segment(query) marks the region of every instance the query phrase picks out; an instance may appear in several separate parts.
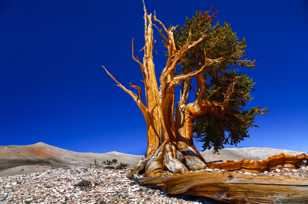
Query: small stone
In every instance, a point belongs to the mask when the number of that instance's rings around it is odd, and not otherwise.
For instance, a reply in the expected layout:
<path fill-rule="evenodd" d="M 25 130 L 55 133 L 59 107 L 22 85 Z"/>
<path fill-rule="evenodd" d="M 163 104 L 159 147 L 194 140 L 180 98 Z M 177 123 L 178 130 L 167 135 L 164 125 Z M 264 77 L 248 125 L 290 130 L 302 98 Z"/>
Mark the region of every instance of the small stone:
<path fill-rule="evenodd" d="M 9 184 L 8 184 L 4 186 L 6 187 L 4 188 L 9 188 L 13 187 Z"/>
<path fill-rule="evenodd" d="M 130 190 L 133 192 L 141 190 L 140 189 L 140 188 L 135 186 L 136 187 L 134 187 Z"/>
<path fill-rule="evenodd" d="M 25 201 L 26 204 L 30 204 L 33 200 L 31 197 L 29 199 L 28 197 Z"/>
<path fill-rule="evenodd" d="M 301 162 L 301 166 L 308 166 L 308 160 L 304 160 Z"/>
<path fill-rule="evenodd" d="M 0 201 L 5 201 L 7 198 L 9 194 L 7 193 L 2 193 L 4 194 L 0 194 Z"/>
<path fill-rule="evenodd" d="M 92 187 L 92 182 L 88 180 L 84 180 L 84 179 L 80 181 L 73 186 L 76 186 L 82 188 L 87 188 Z"/>
<path fill-rule="evenodd" d="M 284 166 L 282 167 L 287 168 L 294 168 L 296 167 L 292 164 L 284 164 Z"/>

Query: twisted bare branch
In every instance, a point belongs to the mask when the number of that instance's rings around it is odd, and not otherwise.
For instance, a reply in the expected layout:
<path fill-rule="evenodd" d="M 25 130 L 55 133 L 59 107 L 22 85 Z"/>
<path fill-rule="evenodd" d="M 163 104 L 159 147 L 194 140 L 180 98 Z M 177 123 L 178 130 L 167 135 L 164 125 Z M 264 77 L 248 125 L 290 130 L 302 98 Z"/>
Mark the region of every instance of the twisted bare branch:
<path fill-rule="evenodd" d="M 139 65 L 140 69 L 141 72 L 144 78 L 146 77 L 146 70 L 144 65 L 141 61 L 138 56 L 135 55 L 135 46 L 134 39 L 132 39 L 132 46 L 131 44 L 132 50 L 132 59 Z"/>
<path fill-rule="evenodd" d="M 168 35 L 169 35 L 169 30 L 165 24 L 159 19 L 157 17 L 155 12 L 153 17 L 154 21 L 158 23 L 162 28 L 164 32 Z"/>
<path fill-rule="evenodd" d="M 132 39 L 132 46 L 131 44 L 132 50 L 132 59 L 139 65 L 142 70 L 144 69 L 143 63 L 141 61 L 138 56 L 135 55 L 135 46 L 134 39 Z"/>
<path fill-rule="evenodd" d="M 116 84 L 119 88 L 120 88 L 126 93 L 131 96 L 132 99 L 134 100 L 138 107 L 144 115 L 146 117 L 148 117 L 148 112 L 147 108 L 143 103 L 141 100 L 140 96 L 137 96 L 134 92 L 127 88 L 112 75 L 105 66 L 102 66 L 102 67 L 106 73 Z"/>
<path fill-rule="evenodd" d="M 172 81 L 171 82 L 172 85 L 175 85 L 184 80 L 189 79 L 198 75 L 205 71 L 206 68 L 214 64 L 222 63 L 223 59 L 222 57 L 213 59 L 206 57 L 206 52 L 205 54 L 205 62 L 203 66 L 197 70 L 195 70 L 191 72 L 184 74 L 179 75 L 174 77 Z"/>
<path fill-rule="evenodd" d="M 131 83 L 130 82 L 130 86 L 135 89 L 137 90 L 138 94 L 138 101 L 140 99 L 141 101 L 142 93 L 142 88 L 139 86 L 135 84 Z"/>
<path fill-rule="evenodd" d="M 198 39 L 198 40 L 191 42 L 188 39 L 187 43 L 180 48 L 180 50 L 176 51 L 173 55 L 168 58 L 167 64 L 163 71 L 162 75 L 167 76 L 171 73 L 175 71 L 176 67 L 176 66 L 179 62 L 185 55 L 190 50 L 196 46 L 204 40 L 205 36 L 203 36 Z"/>
<path fill-rule="evenodd" d="M 168 48 L 168 37 L 163 33 L 162 29 L 161 29 L 155 24 L 153 24 L 154 28 L 158 31 L 162 39 L 162 42 L 165 47 Z"/>

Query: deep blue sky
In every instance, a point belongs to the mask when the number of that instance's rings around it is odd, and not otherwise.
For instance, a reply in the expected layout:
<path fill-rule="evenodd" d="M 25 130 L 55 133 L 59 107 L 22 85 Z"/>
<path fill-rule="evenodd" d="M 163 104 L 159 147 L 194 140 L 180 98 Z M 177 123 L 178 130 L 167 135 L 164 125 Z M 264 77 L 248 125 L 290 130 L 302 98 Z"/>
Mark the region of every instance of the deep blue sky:
<path fill-rule="evenodd" d="M 139 49 L 142 43 L 143 25 L 141 0 L 118 1 L 92 0 L 33 0 L 29 1 L 19 0 L 1 0 L 0 8 L 0 145 L 33 143 L 40 141 L 78 151 L 92 151 L 101 152 L 115 150 L 131 153 L 143 153 L 146 145 L 145 126 L 141 115 L 129 97 L 113 85 L 101 70 L 100 65 L 105 64 L 123 82 L 139 82 L 140 78 L 137 67 L 131 59 L 130 46 L 132 36 L 136 39 Z M 192 16 L 196 9 L 212 8 L 218 11 L 219 20 L 230 22 L 239 35 L 247 38 L 249 56 L 257 59 L 257 69 L 249 73 L 256 81 L 256 89 L 253 94 L 255 100 L 252 105 L 256 104 L 268 107 L 270 111 L 267 115 L 258 119 L 260 127 L 251 131 L 251 137 L 239 145 L 242 146 L 266 146 L 307 151 L 308 147 L 308 3 L 304 0 L 273 1 L 265 0 L 252 1 L 184 0 L 148 0 L 148 7 L 157 11 L 158 16 L 168 24 L 183 23 L 185 16 Z"/>

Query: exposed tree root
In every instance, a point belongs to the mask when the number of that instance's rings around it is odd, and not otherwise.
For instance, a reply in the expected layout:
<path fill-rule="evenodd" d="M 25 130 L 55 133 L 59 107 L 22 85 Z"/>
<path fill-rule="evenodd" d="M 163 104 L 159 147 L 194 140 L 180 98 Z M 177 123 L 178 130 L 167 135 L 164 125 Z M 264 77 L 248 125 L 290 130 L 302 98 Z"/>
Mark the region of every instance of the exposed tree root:
<path fill-rule="evenodd" d="M 230 161 L 226 161 L 218 163 L 205 163 L 201 156 L 199 156 L 198 151 L 192 147 L 185 144 L 181 144 L 183 149 L 180 149 L 171 143 L 166 143 L 161 145 L 154 155 L 149 159 L 142 160 L 136 167 L 131 174 L 141 174 L 145 173 L 145 176 L 155 176 L 160 175 L 166 172 L 177 173 L 184 173 L 188 171 L 200 170 L 206 168 L 221 169 L 229 171 L 241 170 L 245 170 L 257 172 L 269 171 L 272 169 L 281 167 L 290 168 L 298 168 L 303 165 L 308 165 L 308 154 L 293 155 L 281 154 L 272 156 L 264 160 L 252 160 Z"/>
<path fill-rule="evenodd" d="M 138 179 L 141 185 L 155 186 L 161 189 L 171 195 L 187 195 L 210 198 L 219 201 L 230 203 L 308 203 L 308 178 L 291 177 L 281 176 L 249 175 L 233 172 L 237 170 L 243 170 L 261 172 L 281 167 L 288 168 L 297 168 L 308 164 L 308 154 L 293 155 L 279 154 L 260 161 L 251 160 L 233 161 L 228 161 L 220 163 L 208 163 L 205 167 L 227 170 L 223 172 L 196 172 L 190 171 L 193 167 L 186 164 L 190 164 L 190 159 L 186 160 L 183 151 L 176 150 L 173 144 L 165 144 L 161 150 L 157 151 L 158 157 L 164 160 L 148 160 L 148 166 L 144 164 L 143 171 L 154 172 L 149 174 L 145 173 L 145 177 Z M 194 153 L 193 156 L 187 158 L 193 158 L 191 163 L 195 164 L 195 160 L 200 158 Z M 164 148 L 167 153 L 162 154 Z M 173 172 L 173 174 L 166 174 L 166 172 Z M 173 169 L 176 165 L 179 168 Z M 202 160 L 198 160 L 203 164 Z M 163 168 L 162 164 L 166 165 Z M 159 167 L 155 169 L 154 166 Z"/>
<path fill-rule="evenodd" d="M 242 170 L 248 170 L 260 172 L 270 170 L 274 168 L 281 167 L 293 168 L 297 168 L 306 163 L 307 163 L 308 159 L 308 154 L 292 155 L 282 154 L 278 154 L 280 155 L 275 155 L 268 158 L 264 160 L 251 160 L 231 161 L 227 161 L 220 163 L 210 163 L 208 164 L 208 168 L 216 168 L 231 171 L 244 169 Z"/>
<path fill-rule="evenodd" d="M 152 156 L 143 160 L 139 162 L 137 166 L 129 173 L 129 177 L 142 174 L 148 177 L 154 176 L 161 175 L 167 172 L 174 173 L 184 173 L 190 171 L 200 170 L 206 168 L 206 163 L 203 158 L 195 148 L 191 145 L 189 145 L 184 142 L 176 142 L 178 143 L 170 142 L 166 142 L 160 145 L 160 146 Z"/>

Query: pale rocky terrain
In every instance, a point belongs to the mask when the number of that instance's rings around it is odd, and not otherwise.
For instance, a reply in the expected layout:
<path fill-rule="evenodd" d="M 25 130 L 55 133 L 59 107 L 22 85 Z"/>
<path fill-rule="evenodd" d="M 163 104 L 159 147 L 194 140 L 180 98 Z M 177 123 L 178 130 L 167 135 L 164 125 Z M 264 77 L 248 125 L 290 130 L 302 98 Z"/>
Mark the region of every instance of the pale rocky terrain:
<path fill-rule="evenodd" d="M 120 204 L 137 203 L 151 203 L 155 204 L 164 203 L 178 203 L 180 204 L 201 203 L 197 201 L 190 201 L 177 198 L 172 198 L 157 190 L 140 186 L 136 183 L 126 178 L 126 170 L 118 170 L 102 168 L 71 168 L 69 169 L 59 168 L 57 169 L 48 170 L 42 173 L 33 173 L 25 175 L 18 175 L 7 177 L 0 177 L 0 203 L 65 203 L 69 204 L 82 203 L 93 204 L 97 203 L 101 204 L 114 203 Z"/>
<path fill-rule="evenodd" d="M 242 148 L 228 148 L 222 149 L 217 153 L 212 152 L 214 151 L 208 150 L 207 150 L 201 153 L 207 161 L 212 161 L 221 160 L 225 161 L 226 160 L 240 160 L 244 159 L 255 160 L 261 160 L 271 156 L 283 153 L 294 155 L 297 155 L 303 153 L 303 152 L 287 150 L 278 149 L 263 147 L 244 147 Z"/>
<path fill-rule="evenodd" d="M 65 150 L 42 143 L 35 143 L 37 144 L 26 146 L 12 146 L 0 147 L 0 204 L 9 203 L 88 203 L 180 203 L 214 203 L 213 201 L 192 199 L 187 197 L 177 198 L 167 196 L 161 191 L 140 186 L 135 182 L 126 178 L 126 174 L 129 168 L 140 160 L 143 156 L 132 155 L 115 152 L 104 153 L 100 154 L 92 153 L 79 153 Z M 226 160 L 255 159 L 263 159 L 269 156 L 280 153 L 299 154 L 299 152 L 266 148 L 227 148 L 216 154 L 211 151 L 206 151 L 202 153 L 207 161 Z M 308 177 L 308 171 L 307 164 L 303 164 L 302 168 L 298 169 L 278 168 L 271 171 L 262 173 L 270 176 L 281 175 L 296 177 Z M 215 169 L 206 169 L 203 171 L 222 171 Z M 247 172 L 241 172 L 244 174 L 254 174 Z"/>
<path fill-rule="evenodd" d="M 134 155 L 117 152 L 116 151 L 104 153 L 81 153 L 63 149 L 40 142 L 32 145 L 22 146 L 0 146 L 0 176 L 7 176 L 21 173 L 22 174 L 30 173 L 34 171 L 45 171 L 46 169 L 63 167 L 67 168 L 78 167 L 89 167 L 95 165 L 101 165 L 104 161 L 116 159 L 118 163 L 123 163 L 128 165 L 129 167 L 137 163 L 144 156 L 138 155 Z M 301 154 L 302 152 L 269 148 L 262 148 L 251 147 L 247 148 L 225 148 L 216 153 L 210 150 L 202 152 L 202 154 L 206 161 L 232 160 L 251 159 L 257 160 L 266 158 L 273 155 L 282 153 L 295 154 Z"/>
<path fill-rule="evenodd" d="M 142 157 L 142 156 L 133 155 L 116 152 L 98 153 L 80 153 L 67 150 L 56 147 L 40 142 L 32 145 L 22 146 L 0 146 L 0 176 L 9 175 L 15 175 L 13 174 L 32 172 L 34 168 L 39 171 L 43 171 L 50 168 L 69 167 L 90 167 L 91 165 L 100 164 L 104 161 L 109 160 L 116 159 L 120 163 L 124 163 L 130 166 L 138 162 Z"/>

